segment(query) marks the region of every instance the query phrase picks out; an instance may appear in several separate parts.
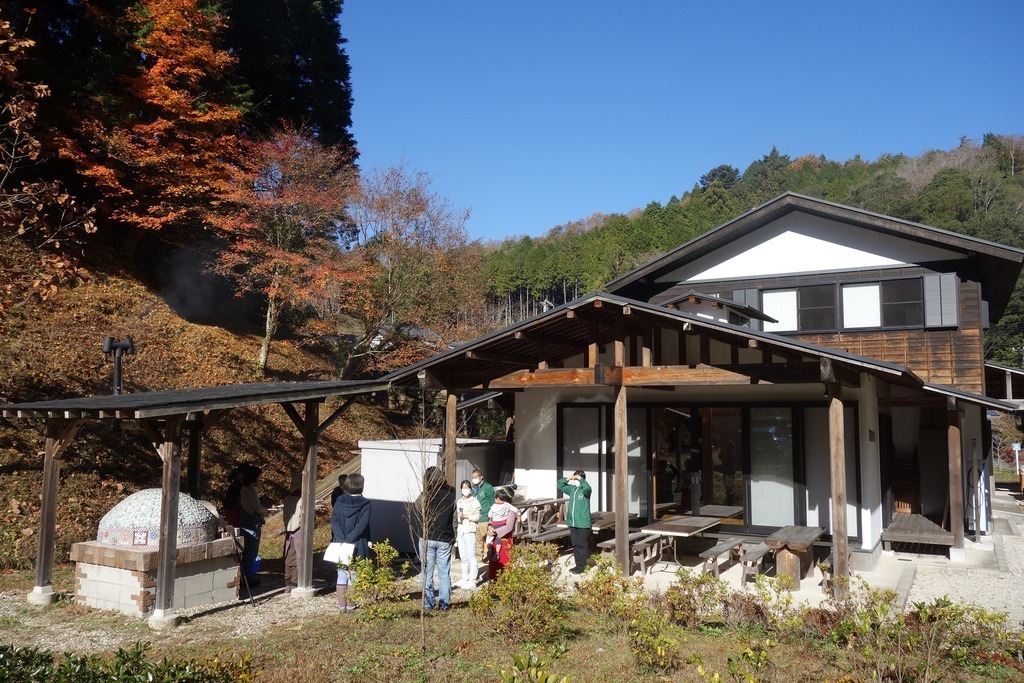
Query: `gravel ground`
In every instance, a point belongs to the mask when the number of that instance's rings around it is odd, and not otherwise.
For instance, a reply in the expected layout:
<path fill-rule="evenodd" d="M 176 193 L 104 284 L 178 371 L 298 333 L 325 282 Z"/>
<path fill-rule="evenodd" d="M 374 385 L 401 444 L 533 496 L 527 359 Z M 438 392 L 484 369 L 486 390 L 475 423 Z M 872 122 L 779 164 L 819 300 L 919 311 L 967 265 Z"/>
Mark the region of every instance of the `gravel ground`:
<path fill-rule="evenodd" d="M 909 595 L 908 606 L 916 601 L 930 601 L 944 596 L 967 603 L 972 603 L 988 610 L 1008 613 L 1010 625 L 1017 625 L 1024 621 L 1024 525 L 1018 525 L 1015 530 L 1016 535 L 1001 535 L 1009 572 L 979 569 L 959 569 L 952 567 L 922 567 L 918 569 Z"/>

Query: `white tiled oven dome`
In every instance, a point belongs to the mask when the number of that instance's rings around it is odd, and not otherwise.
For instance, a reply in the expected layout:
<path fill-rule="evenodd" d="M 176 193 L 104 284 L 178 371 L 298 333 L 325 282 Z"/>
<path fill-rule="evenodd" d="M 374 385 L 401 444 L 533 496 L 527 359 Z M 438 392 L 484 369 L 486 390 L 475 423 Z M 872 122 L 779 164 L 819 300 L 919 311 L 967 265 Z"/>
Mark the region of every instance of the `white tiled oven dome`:
<path fill-rule="evenodd" d="M 151 550 L 158 547 L 159 542 L 162 493 L 161 489 L 154 488 L 143 490 L 128 496 L 109 511 L 100 521 L 96 540 L 103 544 L 130 549 Z M 177 547 L 208 542 L 218 538 L 218 520 L 207 508 L 186 493 L 180 493 L 179 498 Z"/>

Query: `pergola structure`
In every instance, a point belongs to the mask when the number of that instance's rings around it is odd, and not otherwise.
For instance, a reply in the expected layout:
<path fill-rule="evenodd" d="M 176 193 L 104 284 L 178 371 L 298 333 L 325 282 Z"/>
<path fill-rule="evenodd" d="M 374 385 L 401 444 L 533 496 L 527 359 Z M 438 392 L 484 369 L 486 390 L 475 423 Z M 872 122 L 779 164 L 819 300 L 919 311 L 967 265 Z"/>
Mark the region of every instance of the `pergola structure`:
<path fill-rule="evenodd" d="M 57 500 L 61 457 L 85 421 L 116 423 L 120 421 L 135 421 L 150 440 L 162 461 L 162 496 L 155 610 L 149 622 L 155 629 L 173 625 L 178 621 L 173 608 L 179 493 L 181 489 L 182 441 L 187 431 L 186 491 L 198 498 L 202 436 L 236 408 L 278 403 L 303 436 L 304 460 L 301 501 L 303 520 L 314 520 L 318 441 L 321 433 L 345 413 L 359 395 L 388 389 L 387 381 L 369 381 L 323 381 L 258 383 L 70 399 L 1 406 L 2 417 L 45 420 L 46 432 L 40 524 L 34 588 L 27 598 L 34 604 L 48 605 L 53 602 L 52 578 Z M 292 591 L 293 597 L 312 597 L 313 524 L 302 524 L 299 549 L 298 588 Z M 320 405 L 332 397 L 345 397 L 343 403 L 324 419 L 320 419 Z"/>
<path fill-rule="evenodd" d="M 459 390 L 518 392 L 528 388 L 605 387 L 613 391 L 614 513 L 617 563 L 624 570 L 629 567 L 627 473 L 627 389 L 661 389 L 699 386 L 711 391 L 725 385 L 822 384 L 828 413 L 832 535 L 837 577 L 848 570 L 845 455 L 844 394 L 858 398 L 860 443 L 878 461 L 878 408 L 885 405 L 942 407 L 946 409 L 951 527 L 956 548 L 964 548 L 960 401 L 1005 410 L 1014 408 L 1004 402 L 924 382 L 907 367 L 845 352 L 604 293 L 594 293 L 386 376 L 393 386 L 418 386 L 449 391 L 449 415 L 454 415 L 454 396 Z M 908 389 L 905 396 L 879 396 L 880 384 Z"/>

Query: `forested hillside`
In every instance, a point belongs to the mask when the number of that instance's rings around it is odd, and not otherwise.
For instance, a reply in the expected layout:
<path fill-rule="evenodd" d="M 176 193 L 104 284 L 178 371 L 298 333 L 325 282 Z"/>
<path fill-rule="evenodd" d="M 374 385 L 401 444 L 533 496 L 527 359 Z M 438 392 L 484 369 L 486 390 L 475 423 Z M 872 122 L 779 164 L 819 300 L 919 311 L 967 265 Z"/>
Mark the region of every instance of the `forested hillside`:
<path fill-rule="evenodd" d="M 100 351 L 102 336 L 133 336 L 137 350 L 125 370 L 126 390 L 135 391 L 274 379 L 376 376 L 599 287 L 614 277 L 788 190 L 1024 247 L 1024 136 L 993 134 L 946 151 L 839 162 L 811 156 L 792 159 L 775 149 L 743 170 L 718 165 L 699 179 L 679 178 L 680 196 L 552 228 L 546 236 L 485 245 L 467 238 L 465 198 L 448 199 L 432 191 L 430 174 L 400 161 L 390 168 L 361 168 L 350 131 L 352 98 L 340 0 L 0 0 L 0 404 L 110 392 L 110 364 Z M 88 429 L 71 446 L 64 461 L 59 516 L 61 547 L 88 534 L 112 499 L 160 481 L 154 453 L 139 433 Z M 0 429 L 0 565 L 27 565 L 34 550 L 42 444 L 38 426 L 6 422 Z M 280 493 L 299 459 L 296 432 L 281 412 L 272 408 L 234 413 L 207 445 L 207 492 L 216 496 L 224 472 L 239 459 L 268 463 L 268 492 Z M 383 406 L 363 404 L 329 430 L 321 452 L 326 468 L 345 460 L 358 438 L 393 437 L 404 423 Z M 1024 339 L 1024 302 L 1019 291 L 991 342 L 993 358 L 1016 365 Z"/>
<path fill-rule="evenodd" d="M 932 150 L 919 156 L 887 155 L 868 163 L 858 157 L 842 162 L 808 155 L 794 159 L 774 149 L 742 170 L 725 164 L 710 169 L 688 191 L 623 214 L 599 215 L 551 229 L 545 237 L 508 239 L 487 256 L 487 277 L 496 317 L 504 324 L 541 312 L 545 300 L 556 305 L 596 288 L 658 254 L 670 250 L 788 190 L 1017 247 L 1024 246 L 1024 135 L 988 134 L 981 141 L 963 140 L 954 150 Z M 1012 348 L 1024 346 L 1024 292 L 1019 285 L 1004 320 L 990 333 L 990 352 L 993 359 L 1019 366 L 1020 354 Z"/>

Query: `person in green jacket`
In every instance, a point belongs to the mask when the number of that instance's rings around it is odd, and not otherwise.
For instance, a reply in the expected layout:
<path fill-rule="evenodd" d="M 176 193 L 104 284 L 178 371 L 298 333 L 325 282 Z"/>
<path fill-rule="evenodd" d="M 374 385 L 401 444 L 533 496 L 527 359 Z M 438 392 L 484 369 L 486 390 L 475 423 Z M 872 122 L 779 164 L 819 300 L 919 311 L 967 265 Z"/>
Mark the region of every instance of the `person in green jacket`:
<path fill-rule="evenodd" d="M 471 474 L 471 479 L 473 494 L 479 502 L 481 511 L 477 526 L 477 545 L 478 564 L 481 568 L 486 567 L 487 551 L 486 544 L 487 530 L 489 523 L 489 513 L 495 501 L 495 492 L 493 486 L 484 480 L 484 476 L 480 469 L 474 469 Z"/>
<path fill-rule="evenodd" d="M 569 498 L 566 504 L 566 523 L 570 531 L 570 538 L 575 561 L 575 567 L 569 571 L 574 574 L 580 574 L 585 571 L 589 556 L 591 528 L 591 518 L 590 501 L 592 488 L 586 480 L 585 472 L 577 469 L 572 476 L 560 478 L 557 485 L 558 490 L 566 494 Z"/>

